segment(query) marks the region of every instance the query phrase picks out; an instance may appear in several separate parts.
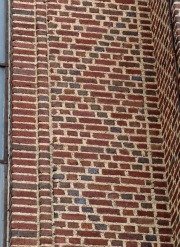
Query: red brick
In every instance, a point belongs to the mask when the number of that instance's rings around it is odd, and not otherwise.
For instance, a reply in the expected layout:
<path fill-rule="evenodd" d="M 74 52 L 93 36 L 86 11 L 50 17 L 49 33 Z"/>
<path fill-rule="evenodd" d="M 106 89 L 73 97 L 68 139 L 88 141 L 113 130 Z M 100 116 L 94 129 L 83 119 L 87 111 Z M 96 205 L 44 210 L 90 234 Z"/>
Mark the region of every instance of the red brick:
<path fill-rule="evenodd" d="M 178 110 L 177 73 L 175 65 L 172 35 L 170 28 L 168 3 L 161 0 L 140 1 L 130 0 L 104 0 L 98 1 L 76 0 L 44 1 L 24 0 L 20 1 L 12 0 L 11 8 L 10 65 L 10 97 L 11 101 L 9 130 L 9 178 L 10 192 L 9 203 L 9 242 L 12 247 L 23 246 L 84 246 L 104 246 L 144 247 L 148 245 L 172 247 L 172 235 L 174 239 L 174 246 L 178 246 L 178 209 L 178 158 L 179 154 L 178 125 L 179 114 Z M 172 11 L 175 34 L 177 56 L 179 60 L 179 21 L 177 17 L 179 5 L 175 0 Z"/>

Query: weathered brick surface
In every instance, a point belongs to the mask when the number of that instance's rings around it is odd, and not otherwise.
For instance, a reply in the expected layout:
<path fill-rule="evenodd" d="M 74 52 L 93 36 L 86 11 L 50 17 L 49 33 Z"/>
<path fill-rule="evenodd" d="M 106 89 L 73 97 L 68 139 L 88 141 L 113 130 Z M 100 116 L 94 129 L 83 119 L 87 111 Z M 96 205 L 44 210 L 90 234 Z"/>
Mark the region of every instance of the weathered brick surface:
<path fill-rule="evenodd" d="M 175 44 L 173 44 L 172 34 L 170 24 L 169 26 L 170 20 L 169 7 L 168 2 L 161 1 L 150 1 L 152 22 L 152 28 L 153 34 L 157 73 L 157 77 L 159 101 L 159 106 L 161 114 L 163 141 L 163 145 L 165 157 L 166 174 L 167 178 L 170 201 L 171 216 L 171 220 L 173 228 L 174 243 L 175 247 L 180 245 L 180 220 L 179 216 L 180 180 L 179 181 L 180 173 L 180 169 L 179 165 L 180 157 L 180 125 L 179 96 L 179 75 L 175 65 L 175 59 L 173 45 L 175 45 L 176 57 L 179 61 L 178 34 L 178 15 L 179 11 L 178 6 L 179 6 L 178 1 L 174 1 L 174 5 L 172 7 L 172 12 L 175 21 L 174 26 Z M 159 7 L 163 5 L 163 9 Z M 178 67 L 179 63 L 177 63 Z"/>
<path fill-rule="evenodd" d="M 180 73 L 180 2 L 177 0 L 175 0 L 173 3 L 173 4 L 171 8 L 172 17 L 174 30 L 173 31 L 175 39 L 175 48 L 177 60 L 177 64 L 179 71 L 179 75 Z"/>
<path fill-rule="evenodd" d="M 11 130 L 11 166 L 10 187 L 11 191 L 10 206 L 10 246 L 38 246 L 38 224 L 38 193 L 37 158 L 38 147 L 37 142 L 37 88 L 36 65 L 36 28 L 35 5 L 35 1 L 12 1 L 12 21 L 11 54 L 11 93 L 12 107 Z"/>
<path fill-rule="evenodd" d="M 153 19 L 155 3 L 149 9 L 149 1 L 131 0 L 34 0 L 22 1 L 12 0 L 12 54 L 11 58 L 12 78 L 11 88 L 12 100 L 12 118 L 11 147 L 12 151 L 11 168 L 11 178 L 12 182 L 10 212 L 10 246 L 61 246 L 65 247 L 80 246 L 164 247 L 173 247 L 165 170 L 164 154 L 162 132 L 165 126 L 161 129 L 160 114 L 164 111 L 163 104 L 158 107 L 158 99 L 164 97 L 156 92 L 160 84 L 158 67 L 156 77 L 155 58 L 159 59 L 154 51 L 151 26 Z M 165 159 L 167 164 L 167 153 Z"/>

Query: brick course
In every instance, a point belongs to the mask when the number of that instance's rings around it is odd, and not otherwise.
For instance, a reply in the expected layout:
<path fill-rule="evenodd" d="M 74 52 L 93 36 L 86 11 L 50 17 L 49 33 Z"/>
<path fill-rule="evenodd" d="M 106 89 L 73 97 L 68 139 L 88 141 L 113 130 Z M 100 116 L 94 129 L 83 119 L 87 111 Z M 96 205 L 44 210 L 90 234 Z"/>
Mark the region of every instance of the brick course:
<path fill-rule="evenodd" d="M 163 58 L 157 54 L 161 48 L 164 55 L 168 54 L 163 45 L 164 38 L 159 47 L 156 41 L 158 31 L 154 29 L 156 24 L 156 11 L 159 1 L 137 0 L 44 0 L 13 0 L 11 6 L 12 12 L 11 69 L 12 73 L 11 88 L 12 107 L 11 128 L 11 158 L 10 171 L 11 175 L 10 216 L 10 226 L 9 246 L 61 246 L 65 247 L 80 246 L 164 247 L 176 247 L 173 243 L 167 184 L 170 197 L 170 208 L 176 210 L 172 201 L 175 195 L 172 191 L 177 187 L 171 177 L 171 165 L 168 160 L 169 152 L 172 158 L 175 150 L 172 146 L 175 134 L 171 137 L 166 137 L 166 129 L 173 116 L 165 111 L 165 105 L 166 87 L 163 83 L 166 78 L 170 79 L 171 75 L 166 73 L 166 68 L 160 69 L 160 64 Z M 174 102 L 177 97 L 171 96 L 173 110 L 177 111 Z M 169 69 L 175 78 L 174 66 Z M 172 217 L 173 229 L 177 229 Z M 175 187 L 170 190 L 172 182 Z M 169 140 L 173 141 L 169 147 Z M 163 20 L 167 20 L 166 15 Z M 169 59 L 173 60 L 173 55 Z"/>

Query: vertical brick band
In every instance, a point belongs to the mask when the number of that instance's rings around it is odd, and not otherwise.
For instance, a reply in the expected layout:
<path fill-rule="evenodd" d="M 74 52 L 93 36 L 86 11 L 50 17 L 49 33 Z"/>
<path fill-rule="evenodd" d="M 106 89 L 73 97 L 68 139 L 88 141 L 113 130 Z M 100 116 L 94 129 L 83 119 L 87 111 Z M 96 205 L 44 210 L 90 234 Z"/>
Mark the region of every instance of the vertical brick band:
<path fill-rule="evenodd" d="M 52 158 L 51 149 L 52 137 L 51 128 L 52 130 L 51 121 L 51 94 L 49 73 L 50 69 L 49 58 L 49 51 L 48 28 L 48 2 L 41 0 L 36 0 L 36 34 L 37 42 L 36 46 L 37 50 L 37 83 L 38 91 L 37 89 L 38 111 L 38 145 L 39 149 L 38 164 L 38 174 L 39 182 L 38 186 L 39 192 L 39 246 L 54 246 L 53 237 L 53 217 L 52 198 L 53 194 L 52 189 L 53 189 L 52 180 Z"/>
<path fill-rule="evenodd" d="M 9 246 L 37 246 L 38 244 L 37 226 L 38 214 L 38 188 L 37 159 L 38 148 L 37 141 L 37 106 L 36 101 L 37 97 L 36 68 L 36 24 L 35 1 L 31 0 L 25 1 L 19 1 L 13 0 L 11 6 L 12 11 L 11 18 L 12 18 L 11 25 L 12 34 L 11 41 L 11 67 L 12 71 L 11 90 L 12 95 L 11 96 L 12 105 L 11 114 L 12 115 L 11 122 L 11 165 L 10 169 L 11 173 L 10 180 L 11 191 L 10 210 L 10 241 Z"/>
<path fill-rule="evenodd" d="M 155 233 L 157 237 L 157 240 L 160 246 L 172 246 L 172 237 L 171 230 L 169 231 L 169 235 L 163 233 L 162 228 L 164 231 L 164 225 L 167 229 L 171 229 L 169 209 L 167 204 L 168 198 L 166 178 L 165 173 L 164 158 L 164 154 L 162 146 L 163 141 L 162 136 L 160 116 L 160 112 L 158 108 L 158 102 L 157 81 L 155 67 L 154 53 L 153 38 L 152 34 L 148 31 L 151 26 L 150 14 L 149 1 L 137 1 L 139 10 L 139 34 L 140 40 L 142 61 L 141 62 L 144 86 L 145 96 L 144 94 L 147 129 L 147 136 L 149 156 L 151 175 L 152 191 L 152 195 L 155 225 Z M 167 210 L 166 215 L 166 223 L 164 220 L 164 212 L 163 208 Z"/>

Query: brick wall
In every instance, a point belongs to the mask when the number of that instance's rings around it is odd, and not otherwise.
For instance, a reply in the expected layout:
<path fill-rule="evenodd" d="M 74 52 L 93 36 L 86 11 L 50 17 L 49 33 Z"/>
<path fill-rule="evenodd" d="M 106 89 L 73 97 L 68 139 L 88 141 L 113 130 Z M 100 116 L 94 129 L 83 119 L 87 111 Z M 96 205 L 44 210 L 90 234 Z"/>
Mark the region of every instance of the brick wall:
<path fill-rule="evenodd" d="M 61 246 L 65 247 L 80 246 L 164 247 L 173 247 L 165 172 L 164 153 L 158 99 L 157 88 L 160 84 L 156 79 L 155 61 L 152 37 L 149 1 L 131 0 L 24 0 L 20 1 L 12 0 L 12 12 L 11 69 L 12 73 L 11 84 L 12 111 L 11 124 L 11 154 L 10 175 L 11 185 L 9 226 L 10 230 L 9 246 Z M 167 154 L 165 158 L 167 164 Z"/>
<path fill-rule="evenodd" d="M 150 1 L 152 22 L 152 29 L 153 33 L 156 63 L 157 75 L 158 90 L 159 100 L 159 106 L 161 114 L 162 129 L 163 137 L 163 145 L 165 156 L 166 173 L 168 184 L 168 190 L 170 198 L 171 218 L 173 228 L 174 242 L 175 246 L 179 246 L 180 227 L 179 211 L 178 204 L 179 206 L 180 190 L 179 192 L 180 184 L 180 170 L 179 166 L 180 152 L 179 123 L 180 119 L 179 104 L 179 95 L 178 84 L 179 86 L 178 76 L 179 76 L 175 66 L 175 56 L 173 47 L 174 44 L 176 46 L 176 56 L 177 60 L 179 59 L 178 42 L 178 16 L 175 17 L 175 23 L 174 27 L 175 35 L 175 40 L 176 44 L 173 43 L 172 36 L 172 32 L 170 24 L 170 20 L 169 7 L 168 2 L 157 0 L 159 1 Z M 172 7 L 172 13 L 178 14 L 178 1 L 176 1 Z"/>
<path fill-rule="evenodd" d="M 171 8 L 172 18 L 174 26 L 174 31 L 173 29 L 175 39 L 176 53 L 177 61 L 177 65 L 180 72 L 180 2 L 177 0 L 175 0 L 173 3 L 173 4 Z M 179 74 L 180 76 L 180 73 Z"/>
<path fill-rule="evenodd" d="M 38 235 L 37 235 L 39 224 L 39 210 L 38 206 L 40 202 L 38 191 L 38 182 L 39 182 L 37 162 L 39 148 L 38 133 L 37 134 L 38 126 L 37 127 L 38 122 L 37 87 L 37 66 L 36 29 L 35 2 L 30 0 L 26 1 L 12 1 L 11 8 L 11 30 L 12 35 L 11 40 L 11 114 L 11 153 L 10 176 L 10 231 L 10 242 L 7 246 L 38 246 Z"/>

